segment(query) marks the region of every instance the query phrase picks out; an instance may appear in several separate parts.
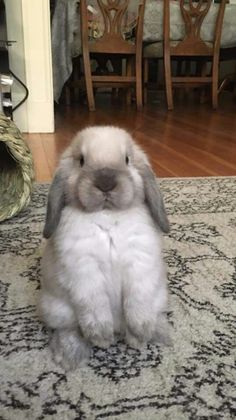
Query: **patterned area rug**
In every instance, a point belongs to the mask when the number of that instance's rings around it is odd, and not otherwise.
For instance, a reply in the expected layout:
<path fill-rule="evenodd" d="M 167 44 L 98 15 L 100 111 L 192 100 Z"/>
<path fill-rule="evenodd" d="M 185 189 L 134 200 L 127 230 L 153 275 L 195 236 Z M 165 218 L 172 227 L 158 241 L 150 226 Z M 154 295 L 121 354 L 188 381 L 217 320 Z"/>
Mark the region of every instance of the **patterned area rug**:
<path fill-rule="evenodd" d="M 171 327 L 172 345 L 164 348 L 153 344 L 140 351 L 131 349 L 121 342 L 105 351 L 94 347 L 92 358 L 88 366 L 67 374 L 52 362 L 48 346 L 48 334 L 39 321 L 35 312 L 40 276 L 41 235 L 45 213 L 48 185 L 36 185 L 30 206 L 18 216 L 0 225 L 0 285 L 1 289 L 0 348 L 0 418 L 4 420 L 79 419 L 93 420 L 107 419 L 157 420 L 166 419 L 174 420 L 189 419 L 234 419 L 236 414 L 235 362 L 236 280 L 236 178 L 198 178 L 194 179 L 167 179 L 160 181 L 171 224 L 171 233 L 164 238 L 164 253 L 168 269 L 170 300 L 169 320 Z"/>

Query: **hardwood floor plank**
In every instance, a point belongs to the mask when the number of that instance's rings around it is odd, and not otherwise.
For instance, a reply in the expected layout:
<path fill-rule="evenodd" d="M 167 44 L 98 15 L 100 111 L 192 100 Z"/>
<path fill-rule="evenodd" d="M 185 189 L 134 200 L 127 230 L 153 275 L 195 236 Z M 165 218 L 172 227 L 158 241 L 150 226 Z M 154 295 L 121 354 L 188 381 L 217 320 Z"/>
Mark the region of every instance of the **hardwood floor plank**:
<path fill-rule="evenodd" d="M 24 138 L 25 138 L 27 144 L 28 144 L 33 156 L 35 172 L 35 177 L 36 181 L 43 182 L 51 180 L 52 176 L 52 172 L 50 170 L 43 146 L 41 136 L 40 134 L 24 134 Z"/>
<path fill-rule="evenodd" d="M 156 158 L 160 165 L 167 170 L 170 169 L 173 175 L 182 177 L 189 176 L 189 169 L 191 166 L 191 176 L 215 176 L 215 172 L 211 171 L 206 167 L 195 161 L 190 159 L 178 152 L 169 147 L 164 145 L 157 141 L 155 141 L 155 150 Z M 142 132 L 141 137 L 139 133 L 140 132 L 136 132 L 136 138 L 138 142 L 143 148 L 146 151 L 148 155 L 152 155 L 154 147 L 149 144 L 148 140 L 148 136 L 145 136 Z M 155 168 L 155 162 L 154 165 Z"/>
<path fill-rule="evenodd" d="M 50 181 L 54 172 L 58 159 L 63 151 L 70 143 L 77 131 L 89 125 L 114 125 L 127 129 L 144 149 L 150 158 L 155 171 L 160 177 L 225 176 L 236 175 L 236 106 L 231 96 L 227 96 L 221 100 L 221 108 L 217 111 L 213 111 L 210 106 L 191 103 L 179 103 L 172 112 L 167 112 L 164 100 L 150 102 L 141 112 L 137 112 L 134 105 L 128 107 L 118 103 L 111 103 L 107 97 L 105 99 L 98 95 L 97 102 L 97 111 L 89 113 L 86 106 L 76 104 L 70 107 L 62 106 L 56 106 L 56 130 L 54 134 L 29 134 L 25 137 L 32 151 L 35 163 L 37 181 Z"/>
<path fill-rule="evenodd" d="M 201 168 L 204 167 L 209 173 L 209 175 L 216 175 L 223 176 L 226 171 L 230 175 L 235 175 L 235 159 L 232 153 L 232 163 L 227 160 L 227 161 L 221 157 L 202 149 L 197 146 L 192 146 L 188 141 L 184 141 L 182 137 L 176 139 L 173 134 L 169 137 L 152 140 L 155 134 L 152 131 L 152 129 L 146 129 L 145 132 L 146 135 L 151 136 L 147 143 L 155 142 L 158 151 L 163 148 L 167 152 L 176 153 L 180 159 L 187 159 L 193 165 L 197 166 Z"/>

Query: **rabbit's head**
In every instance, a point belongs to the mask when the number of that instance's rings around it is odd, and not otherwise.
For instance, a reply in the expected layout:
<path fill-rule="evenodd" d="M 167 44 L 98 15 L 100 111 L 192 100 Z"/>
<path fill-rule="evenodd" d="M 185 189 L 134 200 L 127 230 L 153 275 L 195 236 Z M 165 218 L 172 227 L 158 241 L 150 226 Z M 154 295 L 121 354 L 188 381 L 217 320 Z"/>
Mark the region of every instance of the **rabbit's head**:
<path fill-rule="evenodd" d="M 130 207 L 146 202 L 155 221 L 164 232 L 168 232 L 169 225 L 160 191 L 156 179 L 145 154 L 134 142 L 129 133 L 122 129 L 110 126 L 93 126 L 85 129 L 78 133 L 71 145 L 66 151 L 62 157 L 50 189 L 48 201 L 47 216 L 44 231 L 44 237 L 49 238 L 55 230 L 59 222 L 61 212 L 64 206 L 68 204 L 77 207 L 86 212 L 100 211 L 104 209 L 117 210 L 124 210 Z"/>

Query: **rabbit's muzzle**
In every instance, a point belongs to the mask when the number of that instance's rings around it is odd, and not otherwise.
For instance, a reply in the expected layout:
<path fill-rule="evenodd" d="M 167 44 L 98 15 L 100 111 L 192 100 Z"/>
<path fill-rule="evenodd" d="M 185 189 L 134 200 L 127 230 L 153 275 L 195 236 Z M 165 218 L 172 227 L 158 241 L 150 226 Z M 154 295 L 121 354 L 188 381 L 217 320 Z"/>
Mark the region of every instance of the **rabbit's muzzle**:
<path fill-rule="evenodd" d="M 136 197 L 139 194 L 139 190 L 142 194 L 142 187 L 136 191 L 134 180 L 128 170 L 121 170 L 110 167 L 104 167 L 93 170 L 86 168 L 82 171 L 78 179 L 71 177 L 70 183 L 73 194 L 74 192 L 75 202 L 82 207 L 84 211 L 92 212 L 96 211 L 100 211 L 104 209 L 114 209 L 121 210 L 126 209 L 132 205 Z M 138 196 L 137 201 L 141 200 Z"/>

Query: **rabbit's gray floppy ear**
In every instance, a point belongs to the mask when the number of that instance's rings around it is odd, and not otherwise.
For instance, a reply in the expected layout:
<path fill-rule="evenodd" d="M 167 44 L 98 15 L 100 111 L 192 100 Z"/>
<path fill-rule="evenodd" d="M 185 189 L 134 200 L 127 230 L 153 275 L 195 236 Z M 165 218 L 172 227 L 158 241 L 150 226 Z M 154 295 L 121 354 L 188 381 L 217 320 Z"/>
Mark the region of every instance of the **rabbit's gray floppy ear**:
<path fill-rule="evenodd" d="M 64 181 L 59 170 L 54 177 L 53 181 L 50 188 L 48 198 L 47 209 L 46 220 L 43 232 L 43 236 L 47 239 L 51 237 L 58 225 L 60 220 L 62 210 L 65 205 Z"/>
<path fill-rule="evenodd" d="M 168 233 L 170 229 L 169 222 L 167 217 L 163 199 L 156 177 L 149 165 L 145 164 L 141 171 L 142 176 L 144 185 L 145 199 L 148 206 L 151 214 L 154 220 L 160 228 L 164 233 Z"/>

